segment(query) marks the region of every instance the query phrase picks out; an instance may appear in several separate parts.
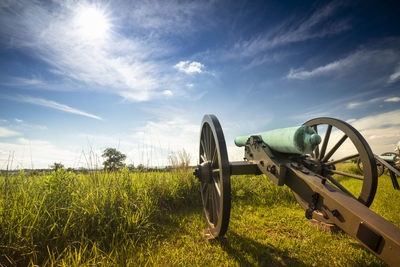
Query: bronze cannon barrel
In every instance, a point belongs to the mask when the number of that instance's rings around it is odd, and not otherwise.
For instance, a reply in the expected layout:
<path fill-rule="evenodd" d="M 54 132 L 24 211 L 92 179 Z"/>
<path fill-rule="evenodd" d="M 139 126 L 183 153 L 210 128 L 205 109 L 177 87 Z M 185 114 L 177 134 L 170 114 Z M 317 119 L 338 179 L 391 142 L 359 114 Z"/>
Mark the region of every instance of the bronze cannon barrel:
<path fill-rule="evenodd" d="M 245 136 L 240 136 L 235 138 L 235 144 L 240 147 L 245 146 L 248 139 L 252 136 L 259 136 L 265 144 L 267 144 L 272 150 L 284 153 L 305 154 L 310 154 L 321 142 L 321 137 L 317 134 L 313 128 L 309 126 L 304 125 L 300 126 L 278 129 Z"/>

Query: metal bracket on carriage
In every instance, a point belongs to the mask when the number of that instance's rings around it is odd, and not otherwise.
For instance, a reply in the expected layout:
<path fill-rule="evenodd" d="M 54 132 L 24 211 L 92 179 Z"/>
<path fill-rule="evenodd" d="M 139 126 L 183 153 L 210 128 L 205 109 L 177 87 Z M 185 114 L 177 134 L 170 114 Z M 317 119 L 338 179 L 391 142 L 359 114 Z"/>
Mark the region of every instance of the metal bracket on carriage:
<path fill-rule="evenodd" d="M 278 156 L 276 152 L 274 154 L 267 144 L 264 143 L 260 137 L 261 136 L 254 135 L 249 138 L 246 143 L 245 150 L 245 159 L 250 162 L 257 164 L 259 170 L 263 173 L 268 173 L 268 177 L 276 184 L 280 186 L 285 184 L 286 171 L 286 167 L 284 162 L 279 162 L 276 160 Z M 269 157 L 264 157 L 266 153 Z"/>

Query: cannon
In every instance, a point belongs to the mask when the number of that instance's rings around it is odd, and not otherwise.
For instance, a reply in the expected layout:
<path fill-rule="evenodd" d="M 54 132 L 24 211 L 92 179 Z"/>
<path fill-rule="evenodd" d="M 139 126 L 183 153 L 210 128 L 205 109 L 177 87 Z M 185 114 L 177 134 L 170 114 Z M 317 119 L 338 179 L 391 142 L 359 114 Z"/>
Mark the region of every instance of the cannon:
<path fill-rule="evenodd" d="M 281 129 L 250 135 L 235 138 L 235 144 L 244 148 L 244 161 L 229 162 L 225 140 L 222 128 L 217 118 L 213 115 L 205 115 L 201 124 L 199 151 L 199 162 L 193 174 L 199 179 L 201 196 L 209 233 L 214 238 L 218 239 L 223 237 L 228 229 L 231 206 L 231 196 L 230 175 L 253 175 L 264 174 L 277 185 L 281 186 L 285 185 L 290 188 L 299 204 L 305 211 L 305 217 L 329 224 L 334 224 L 348 234 L 359 241 L 364 247 L 391 265 L 400 266 L 400 229 L 368 208 L 373 201 L 377 187 L 377 168 L 375 158 L 368 144 L 359 132 L 347 123 L 340 120 L 326 117 L 313 119 L 306 122 L 301 126 Z M 363 164 L 363 175 L 356 175 L 350 172 L 337 170 L 335 165 L 358 157 Z M 358 188 L 346 188 L 346 179 L 357 179 Z"/>
<path fill-rule="evenodd" d="M 392 183 L 393 186 L 395 190 L 400 190 L 400 187 L 396 177 L 400 177 L 400 155 L 399 153 L 391 152 L 386 152 L 378 156 L 379 155 L 374 155 L 375 158 L 378 171 L 378 177 L 385 173 L 386 173 L 390 176 Z M 359 158 L 357 161 L 357 167 L 360 173 L 363 173 L 363 167 L 362 163 Z"/>

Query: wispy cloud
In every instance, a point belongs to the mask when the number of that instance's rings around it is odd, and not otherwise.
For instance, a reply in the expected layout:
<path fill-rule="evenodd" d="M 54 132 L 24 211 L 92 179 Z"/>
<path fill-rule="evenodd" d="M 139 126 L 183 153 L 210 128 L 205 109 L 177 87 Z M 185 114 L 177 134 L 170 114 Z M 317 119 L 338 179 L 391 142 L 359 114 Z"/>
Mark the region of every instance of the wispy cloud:
<path fill-rule="evenodd" d="M 383 100 L 385 98 L 381 97 L 377 97 L 379 98 L 375 98 L 365 101 L 351 102 L 346 105 L 347 109 L 352 109 L 357 108 L 371 104 L 373 104 Z"/>
<path fill-rule="evenodd" d="M 400 138 L 400 125 L 399 121 L 400 113 L 400 109 L 392 111 L 366 117 L 355 120 L 351 124 L 358 130 L 359 130 L 366 139 L 369 144 L 374 152 L 378 154 L 385 152 L 392 152 L 395 146 Z"/>
<path fill-rule="evenodd" d="M 202 73 L 204 68 L 204 66 L 202 63 L 194 61 L 190 62 L 191 61 L 181 61 L 175 65 L 174 68 L 178 69 L 180 72 L 184 72 L 188 74 L 197 73 Z"/>
<path fill-rule="evenodd" d="M 378 155 L 385 152 L 392 152 L 400 138 L 400 124 L 398 120 L 400 116 L 400 110 L 393 110 L 395 111 L 386 112 L 374 115 L 362 117 L 357 119 L 350 119 L 348 121 L 366 140 L 373 152 Z M 332 159 L 338 159 L 356 152 L 356 149 L 353 143 L 348 138 L 333 155 Z M 334 145 L 343 137 L 343 133 L 339 130 L 334 130 L 331 134 L 327 148 L 327 151 L 331 150 Z M 322 137 L 324 137 L 324 130 L 320 128 Z"/>
<path fill-rule="evenodd" d="M 11 169 L 28 168 L 48 168 L 50 164 L 57 162 L 61 162 L 68 167 L 79 167 L 74 164 L 74 159 L 79 158 L 79 153 L 66 149 L 62 149 L 47 141 L 34 139 L 19 138 L 14 142 L 0 142 L 0 169 L 4 169 L 7 165 L 9 161 L 10 152 L 12 151 L 13 158 L 12 165 L 8 167 Z M 82 164 L 81 166 L 87 167 L 86 165 Z"/>
<path fill-rule="evenodd" d="M 306 120 L 313 118 L 320 117 L 327 117 L 342 118 L 347 119 L 349 114 L 348 107 L 351 103 L 367 102 L 368 100 L 364 101 L 360 101 L 360 99 L 369 99 L 373 100 L 371 103 L 374 101 L 384 101 L 385 97 L 380 97 L 376 100 L 377 98 L 373 96 L 380 92 L 378 90 L 374 90 L 364 91 L 355 94 L 334 99 L 330 99 L 307 109 L 302 112 L 291 117 L 294 120 L 298 121 L 298 123 L 302 123 Z M 356 105 L 352 105 L 354 109 L 357 107 L 357 103 Z M 362 107 L 361 103 L 358 107 Z"/>
<path fill-rule="evenodd" d="M 8 137 L 17 136 L 21 135 L 21 133 L 14 131 L 4 127 L 0 127 L 0 137 Z"/>
<path fill-rule="evenodd" d="M 389 97 L 391 98 L 387 98 L 383 101 L 388 102 L 400 102 L 400 97 Z"/>
<path fill-rule="evenodd" d="M 103 120 L 101 117 L 82 111 L 78 109 L 73 108 L 67 105 L 61 104 L 51 100 L 47 100 L 45 99 L 27 96 L 22 95 L 18 95 L 20 96 L 10 98 L 16 101 L 42 106 L 62 111 L 91 118 L 99 120 Z"/>
<path fill-rule="evenodd" d="M 23 86 L 21 87 L 30 86 L 44 86 L 45 84 L 42 80 L 36 77 L 31 78 L 17 77 L 13 77 L 8 80 L 10 81 L 1 81 L 0 83 L 1 85 L 10 86 Z"/>
<path fill-rule="evenodd" d="M 150 0 L 148 1 L 127 1 L 121 4 L 124 10 L 129 10 L 122 15 L 129 17 L 128 22 L 135 27 L 139 27 L 148 31 L 154 31 L 160 34 L 179 34 L 196 31 L 202 27 L 206 27 L 210 22 L 207 16 L 209 10 L 215 6 L 216 2 L 211 0 L 197 1 L 186 1 L 172 0 L 168 1 Z"/>
<path fill-rule="evenodd" d="M 42 3 L 17 0 L 9 3 L 9 7 L 0 9 L 0 34 L 9 42 L 4 45 L 30 50 L 32 55 L 47 63 L 51 72 L 64 78 L 86 84 L 81 88 L 89 88 L 95 90 L 111 91 L 129 100 L 136 101 L 146 101 L 155 97 L 164 96 L 163 92 L 173 78 L 168 66 L 165 62 L 165 56 L 170 54 L 173 49 L 154 33 L 140 30 L 144 28 L 160 29 L 167 24 L 172 27 L 184 22 L 190 21 L 190 16 L 202 9 L 200 4 L 190 3 L 181 5 L 176 2 L 170 2 L 166 4 L 156 1 L 132 2 L 133 8 L 126 8 L 127 3 L 120 3 L 112 6 L 92 3 L 77 3 L 66 1 L 56 1 L 49 5 Z M 102 35 L 95 40 L 88 35 L 78 27 L 76 19 L 84 8 L 97 9 L 107 20 L 109 24 Z M 118 33 L 124 27 L 118 24 L 119 20 L 114 19 L 117 14 L 120 19 L 126 19 L 130 25 L 132 31 L 140 31 L 139 35 L 125 35 Z M 42 86 L 44 81 L 34 78 L 18 78 L 13 81 L 17 84 L 35 86 Z M 194 64 L 187 70 L 197 72 L 201 70 L 201 66 Z"/>
<path fill-rule="evenodd" d="M 384 47 L 380 49 L 361 49 L 356 51 L 345 57 L 321 66 L 316 67 L 310 70 L 303 70 L 305 68 L 291 69 L 285 78 L 290 79 L 296 79 L 303 80 L 323 76 L 350 76 L 356 77 L 362 74 L 368 73 L 372 68 L 374 71 L 374 77 L 369 77 L 372 75 L 362 75 L 369 78 L 377 78 L 376 75 L 387 75 L 380 72 L 386 71 L 400 60 L 400 51 L 396 48 Z M 378 72 L 375 70 L 377 69 L 382 70 Z"/>
<path fill-rule="evenodd" d="M 310 71 L 304 71 L 300 69 L 291 69 L 287 76 L 288 79 L 305 79 L 324 74 L 334 71 L 338 70 L 349 63 L 350 60 L 347 58 L 345 59 L 339 60 L 328 64 L 323 66 L 318 67 Z"/>
<path fill-rule="evenodd" d="M 400 78 L 400 67 L 397 67 L 394 73 L 391 74 L 387 82 L 389 84 L 393 83 L 399 80 Z"/>
<path fill-rule="evenodd" d="M 265 33 L 248 40 L 236 43 L 234 47 L 234 51 L 241 56 L 254 56 L 263 51 L 286 45 L 292 43 L 304 41 L 317 38 L 323 38 L 327 36 L 334 35 L 344 31 L 350 28 L 348 20 L 342 19 L 335 21 L 330 20 L 337 10 L 339 6 L 336 2 L 334 2 L 314 11 L 311 16 L 300 18 L 292 18 Z"/>
<path fill-rule="evenodd" d="M 174 117 L 167 120 L 148 121 L 145 125 L 135 129 L 135 133 L 131 137 L 135 140 L 141 140 L 142 143 L 149 145 L 157 145 L 164 150 L 177 151 L 184 149 L 188 152 L 194 155 L 197 151 L 198 145 L 199 123 L 195 123 L 182 116 Z"/>

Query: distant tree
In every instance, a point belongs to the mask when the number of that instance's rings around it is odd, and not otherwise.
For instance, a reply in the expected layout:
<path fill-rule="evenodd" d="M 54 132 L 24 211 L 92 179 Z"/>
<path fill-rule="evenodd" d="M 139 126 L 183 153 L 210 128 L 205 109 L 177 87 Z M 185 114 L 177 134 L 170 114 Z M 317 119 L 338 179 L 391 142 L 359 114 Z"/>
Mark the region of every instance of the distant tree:
<path fill-rule="evenodd" d="M 124 167 L 124 163 L 122 162 L 126 159 L 126 155 L 124 154 L 123 154 L 114 148 L 106 148 L 103 152 L 102 157 L 105 158 L 105 161 L 103 162 L 104 168 L 110 171 L 113 171 L 118 169 Z"/>
<path fill-rule="evenodd" d="M 133 164 L 128 164 L 127 167 L 129 170 L 134 170 L 135 168 L 134 164 L 132 163 Z"/>
<path fill-rule="evenodd" d="M 54 162 L 54 164 L 49 166 L 51 167 L 50 168 L 55 170 L 56 171 L 60 169 L 64 169 L 65 168 L 63 164 L 60 162 L 61 163 Z"/>
<path fill-rule="evenodd" d="M 138 170 L 144 170 L 144 165 L 143 164 L 139 164 L 137 167 Z"/>

